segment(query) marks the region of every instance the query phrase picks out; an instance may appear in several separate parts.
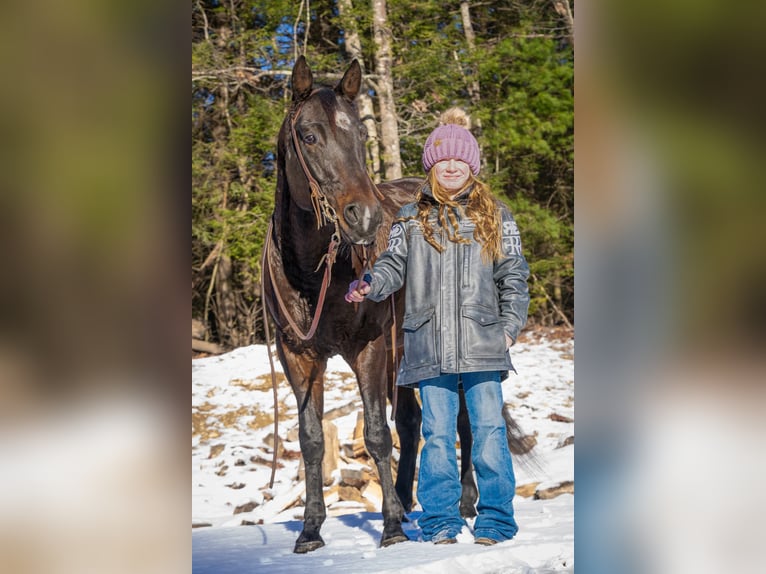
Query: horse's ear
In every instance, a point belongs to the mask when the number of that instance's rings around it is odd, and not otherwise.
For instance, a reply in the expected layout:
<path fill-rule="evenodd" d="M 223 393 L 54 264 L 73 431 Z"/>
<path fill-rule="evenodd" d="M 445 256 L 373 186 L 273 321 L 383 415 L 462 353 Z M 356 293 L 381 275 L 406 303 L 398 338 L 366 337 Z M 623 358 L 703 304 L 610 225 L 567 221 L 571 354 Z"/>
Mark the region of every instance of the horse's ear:
<path fill-rule="evenodd" d="M 351 101 L 358 95 L 360 89 L 362 76 L 361 67 L 358 61 L 354 59 L 341 80 L 334 90 L 338 93 L 342 95 Z"/>
<path fill-rule="evenodd" d="M 313 86 L 313 77 L 310 69 L 304 56 L 302 54 L 295 63 L 292 73 L 293 101 L 300 101 L 306 99 L 311 93 Z"/>

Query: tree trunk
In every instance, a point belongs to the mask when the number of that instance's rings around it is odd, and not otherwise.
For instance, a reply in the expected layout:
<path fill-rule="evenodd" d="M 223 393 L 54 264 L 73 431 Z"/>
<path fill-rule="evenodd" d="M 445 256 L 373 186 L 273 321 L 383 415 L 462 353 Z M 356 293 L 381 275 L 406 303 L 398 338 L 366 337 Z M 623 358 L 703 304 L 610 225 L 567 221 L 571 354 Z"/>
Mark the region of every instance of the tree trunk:
<path fill-rule="evenodd" d="M 476 38 L 470 14 L 469 3 L 465 1 L 460 4 L 461 17 L 464 33 L 470 54 L 475 51 L 476 44 L 475 40 Z M 474 110 L 478 108 L 481 100 L 480 85 L 478 79 L 478 71 L 473 64 L 471 69 L 472 78 L 466 82 L 472 106 Z M 477 132 L 480 133 L 482 129 L 481 120 L 477 117 L 475 121 Z M 482 161 L 482 167 L 485 168 L 487 164 L 487 158 L 481 153 Z"/>
<path fill-rule="evenodd" d="M 232 288 L 231 281 L 233 269 L 230 257 L 226 255 L 222 255 L 219 260 L 218 273 L 216 284 L 216 317 L 218 325 L 219 339 L 222 342 L 227 341 L 234 347 L 240 346 L 239 333 L 236 327 L 237 319 L 237 313 L 236 296 Z"/>
<path fill-rule="evenodd" d="M 381 122 L 381 137 L 383 152 L 383 160 L 386 179 L 397 179 L 402 177 L 399 135 L 393 93 L 391 37 L 391 32 L 387 19 L 387 7 L 386 0 L 372 0 L 373 8 L 373 22 L 374 38 L 376 46 L 376 70 L 378 77 L 378 92 Z"/>
<path fill-rule="evenodd" d="M 574 21 L 569 0 L 552 0 L 556 11 L 563 19 L 567 27 L 570 45 L 574 48 Z"/>
<path fill-rule="evenodd" d="M 368 132 L 367 151 L 368 160 L 372 169 L 374 182 L 378 184 L 381 180 L 380 155 L 379 148 L 380 142 L 372 99 L 363 87 L 356 99 L 358 107 L 360 118 L 366 127 Z M 350 15 L 352 8 L 352 0 L 338 0 L 338 8 L 340 16 L 344 22 L 345 38 L 345 45 L 349 58 L 357 59 L 364 75 L 365 71 L 362 48 L 357 25 L 357 20 Z"/>
<path fill-rule="evenodd" d="M 470 15 L 469 3 L 464 1 L 460 6 L 462 22 L 464 33 L 470 54 L 474 52 L 476 45 L 475 38 L 476 38 Z M 480 88 L 477 71 L 473 65 L 472 70 L 473 77 L 467 85 L 472 104 L 476 107 L 480 100 Z M 478 121 L 476 126 L 480 127 Z"/>

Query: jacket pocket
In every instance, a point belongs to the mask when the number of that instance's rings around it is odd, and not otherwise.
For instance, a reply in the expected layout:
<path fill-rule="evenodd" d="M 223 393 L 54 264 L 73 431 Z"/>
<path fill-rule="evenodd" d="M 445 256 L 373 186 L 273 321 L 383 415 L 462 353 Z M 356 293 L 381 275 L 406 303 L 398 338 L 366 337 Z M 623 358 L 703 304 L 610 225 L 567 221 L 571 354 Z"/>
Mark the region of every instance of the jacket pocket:
<path fill-rule="evenodd" d="M 505 339 L 503 325 L 497 311 L 480 305 L 464 305 L 461 310 L 461 332 L 462 354 L 467 359 L 477 359 L 481 358 L 492 359 L 503 359 L 505 355 Z"/>
<path fill-rule="evenodd" d="M 402 326 L 404 333 L 404 345 L 407 367 L 416 367 L 425 365 L 436 364 L 436 333 L 434 317 L 435 311 L 432 307 L 426 310 L 404 315 Z"/>

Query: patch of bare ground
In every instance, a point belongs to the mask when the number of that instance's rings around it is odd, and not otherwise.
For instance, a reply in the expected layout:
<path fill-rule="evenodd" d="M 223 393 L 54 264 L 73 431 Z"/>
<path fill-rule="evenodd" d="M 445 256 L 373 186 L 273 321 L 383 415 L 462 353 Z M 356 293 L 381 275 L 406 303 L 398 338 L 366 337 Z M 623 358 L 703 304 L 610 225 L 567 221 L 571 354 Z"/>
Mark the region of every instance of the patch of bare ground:
<path fill-rule="evenodd" d="M 541 326 L 525 328 L 520 335 L 518 341 L 524 343 L 535 343 L 544 340 L 555 342 L 568 344 L 572 342 L 574 338 L 574 329 L 564 326 L 545 327 Z"/>

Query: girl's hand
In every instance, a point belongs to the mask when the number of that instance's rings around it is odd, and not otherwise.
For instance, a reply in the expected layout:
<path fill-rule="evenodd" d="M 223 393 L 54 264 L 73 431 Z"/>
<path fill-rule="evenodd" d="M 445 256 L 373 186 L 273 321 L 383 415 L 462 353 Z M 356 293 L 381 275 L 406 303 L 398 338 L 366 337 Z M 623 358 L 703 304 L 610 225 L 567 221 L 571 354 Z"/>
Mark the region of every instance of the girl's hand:
<path fill-rule="evenodd" d="M 505 334 L 506 348 L 507 349 L 508 349 L 514 344 L 514 340 L 507 334 Z"/>
<path fill-rule="evenodd" d="M 363 280 L 354 280 L 349 285 L 349 290 L 345 296 L 345 300 L 350 303 L 353 302 L 362 302 L 371 289 L 368 283 Z"/>

